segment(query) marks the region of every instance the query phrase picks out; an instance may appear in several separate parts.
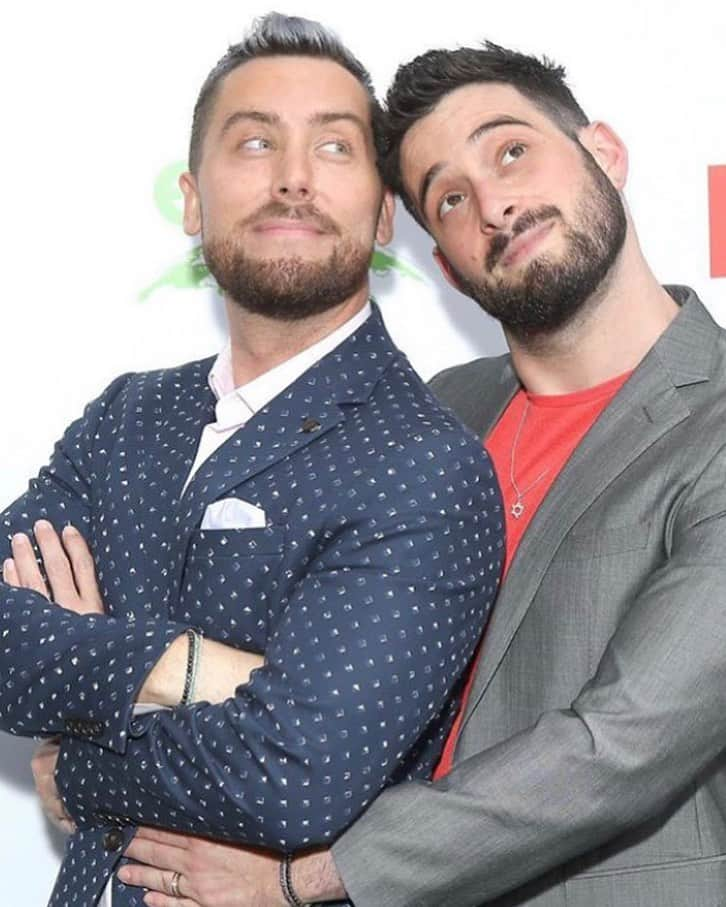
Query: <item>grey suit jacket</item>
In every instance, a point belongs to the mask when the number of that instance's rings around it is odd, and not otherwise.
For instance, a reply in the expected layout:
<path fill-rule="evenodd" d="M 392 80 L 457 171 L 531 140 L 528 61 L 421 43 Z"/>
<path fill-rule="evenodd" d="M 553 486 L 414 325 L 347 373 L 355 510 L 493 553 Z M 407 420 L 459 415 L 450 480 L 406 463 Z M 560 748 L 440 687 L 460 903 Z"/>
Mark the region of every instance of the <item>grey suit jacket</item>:
<path fill-rule="evenodd" d="M 474 907 L 485 903 L 505 907 L 722 907 L 726 900 L 726 336 L 690 290 L 670 288 L 683 308 L 578 447 L 531 523 L 512 564 L 489 625 L 451 775 L 437 784 L 405 784 L 384 793 L 334 847 L 334 857 L 356 907 Z M 507 356 L 450 369 L 434 380 L 434 388 L 479 435 L 487 434 L 519 386 Z"/>

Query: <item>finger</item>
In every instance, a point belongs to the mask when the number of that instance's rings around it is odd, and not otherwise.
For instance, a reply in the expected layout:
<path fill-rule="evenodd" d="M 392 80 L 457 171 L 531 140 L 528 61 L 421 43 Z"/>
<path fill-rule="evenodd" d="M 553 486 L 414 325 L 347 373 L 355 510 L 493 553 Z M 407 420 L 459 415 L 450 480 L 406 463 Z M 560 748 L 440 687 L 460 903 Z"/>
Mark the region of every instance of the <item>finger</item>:
<path fill-rule="evenodd" d="M 62 530 L 62 542 L 70 561 L 75 582 L 81 597 L 85 605 L 84 613 L 98 612 L 103 614 L 103 604 L 98 587 L 93 556 L 82 534 L 74 526 L 68 525 Z"/>
<path fill-rule="evenodd" d="M 144 826 L 139 828 L 133 840 L 145 840 L 152 841 L 172 847 L 176 847 L 182 849 L 187 849 L 193 837 L 186 835 L 167 831 L 157 828 Z"/>
<path fill-rule="evenodd" d="M 159 869 L 175 871 L 184 871 L 183 862 L 184 852 L 179 848 L 144 839 L 136 835 L 126 849 L 125 855 L 140 862 Z"/>
<path fill-rule="evenodd" d="M 78 593 L 74 580 L 69 560 L 64 550 L 59 537 L 52 524 L 45 520 L 38 520 L 34 526 L 34 534 L 40 550 L 46 575 L 51 589 L 53 600 L 62 605 L 68 607 L 75 603 L 78 597 Z"/>
<path fill-rule="evenodd" d="M 36 751 L 31 760 L 31 767 L 33 775 L 37 782 L 41 778 L 53 779 L 58 756 L 57 747 L 48 749 L 40 748 Z"/>
<path fill-rule="evenodd" d="M 164 874 L 162 870 L 152 866 L 136 864 L 123 865 L 118 871 L 117 875 L 120 881 L 131 886 L 148 888 L 155 891 L 166 892 L 164 885 Z"/>
<path fill-rule="evenodd" d="M 75 828 L 72 818 L 67 812 L 64 803 L 58 795 L 54 781 L 50 780 L 46 777 L 40 781 L 36 777 L 36 788 L 43 811 L 52 824 L 67 830 L 69 823 L 72 830 Z"/>
<path fill-rule="evenodd" d="M 60 797 L 52 774 L 35 775 L 35 786 L 43 810 L 51 821 L 55 824 L 60 820 L 66 821 L 71 819 L 66 810 L 65 805 Z"/>
<path fill-rule="evenodd" d="M 60 803 L 60 811 L 51 812 L 46 808 L 43 810 L 48 819 L 54 827 L 58 828 L 67 833 L 73 833 L 76 829 L 75 824 L 71 818 L 64 810 L 62 803 Z"/>
<path fill-rule="evenodd" d="M 72 819 L 66 810 L 65 805 L 59 795 L 55 777 L 55 772 L 60 748 L 58 742 L 54 739 L 45 741 L 38 746 L 31 760 L 31 766 L 34 782 L 43 810 L 53 825 L 67 831 L 73 830 L 75 827 Z"/>
<path fill-rule="evenodd" d="M 158 904 L 167 904 L 173 907 L 180 907 L 180 905 L 197 905 L 194 901 L 184 895 L 184 881 L 182 876 L 179 882 L 179 887 L 182 897 L 176 898 L 171 895 L 171 885 L 174 872 L 163 871 L 154 867 L 132 864 L 128 864 L 118 870 L 117 875 L 120 881 L 130 886 L 146 888 L 158 898 Z"/>
<path fill-rule="evenodd" d="M 44 739 L 38 744 L 33 754 L 32 761 L 38 759 L 57 760 L 60 752 L 60 745 L 62 738 L 56 736 Z"/>
<path fill-rule="evenodd" d="M 144 896 L 144 903 L 149 907 L 211 907 L 211 905 L 204 905 L 200 904 L 196 901 L 186 898 L 176 898 L 154 891 Z"/>
<path fill-rule="evenodd" d="M 9 585 L 19 587 L 20 583 L 18 572 L 13 558 L 7 558 L 3 564 L 3 582 Z"/>
<path fill-rule="evenodd" d="M 11 549 L 21 587 L 32 590 L 47 598 L 51 596 L 40 571 L 30 539 L 23 533 L 16 533 L 11 540 Z"/>

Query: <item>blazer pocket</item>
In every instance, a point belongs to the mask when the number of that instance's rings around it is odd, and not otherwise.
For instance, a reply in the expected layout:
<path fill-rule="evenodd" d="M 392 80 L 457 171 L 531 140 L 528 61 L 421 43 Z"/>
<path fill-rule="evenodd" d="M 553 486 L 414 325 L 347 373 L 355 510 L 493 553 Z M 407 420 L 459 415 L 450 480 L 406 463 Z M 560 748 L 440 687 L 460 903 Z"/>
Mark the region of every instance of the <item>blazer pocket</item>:
<path fill-rule="evenodd" d="M 258 652 L 263 652 L 268 639 L 271 614 L 279 597 L 276 587 L 280 579 L 280 571 L 284 550 L 285 531 L 278 527 L 248 529 L 198 530 L 192 536 L 188 550 L 180 592 L 178 610 L 173 616 L 193 626 L 199 627 L 206 636 L 225 643 Z"/>
<path fill-rule="evenodd" d="M 605 528 L 596 528 L 584 530 L 573 530 L 565 539 L 560 547 L 558 554 L 558 560 L 569 560 L 592 559 L 646 548 L 649 542 L 651 527 L 651 522 L 630 524 Z"/>
<path fill-rule="evenodd" d="M 279 527 L 271 526 L 263 528 L 197 530 L 192 534 L 187 552 L 187 561 L 198 560 L 213 561 L 223 559 L 236 559 L 252 557 L 260 555 L 281 555 L 284 550 L 285 530 Z"/>

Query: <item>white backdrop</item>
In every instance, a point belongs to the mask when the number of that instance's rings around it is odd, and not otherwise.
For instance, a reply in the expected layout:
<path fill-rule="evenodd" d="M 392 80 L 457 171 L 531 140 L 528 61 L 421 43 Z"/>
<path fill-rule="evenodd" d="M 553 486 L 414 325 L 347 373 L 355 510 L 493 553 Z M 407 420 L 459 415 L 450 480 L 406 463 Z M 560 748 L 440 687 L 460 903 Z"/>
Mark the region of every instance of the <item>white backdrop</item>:
<path fill-rule="evenodd" d="M 216 351 L 224 337 L 221 306 L 209 290 L 182 288 L 178 266 L 192 248 L 175 221 L 173 196 L 159 183 L 159 175 L 185 157 L 192 106 L 203 78 L 230 42 L 237 41 L 253 16 L 269 11 L 268 4 L 178 0 L 108 4 L 71 0 L 63 4 L 27 1 L 4 10 L 0 41 L 0 76 L 3 130 L 0 247 L 3 251 L 2 355 L 0 363 L 4 442 L 0 473 L 0 503 L 13 500 L 44 461 L 66 424 L 116 373 L 175 363 Z M 722 72 L 726 41 L 726 6 L 722 0 L 654 3 L 649 0 L 619 0 L 589 5 L 560 0 L 478 4 L 450 1 L 427 12 L 424 4 L 381 2 L 345 4 L 331 0 L 288 2 L 280 11 L 314 17 L 333 27 L 370 68 L 378 89 L 384 90 L 398 63 L 429 47 L 471 43 L 485 37 L 526 51 L 543 52 L 567 66 L 573 89 L 590 117 L 607 119 L 625 139 L 631 151 L 631 175 L 627 195 L 647 255 L 660 279 L 693 285 L 719 321 L 726 325 L 726 280 L 709 277 L 707 167 L 726 164 L 726 80 Z M 374 279 L 374 290 L 393 335 L 425 378 L 447 365 L 502 349 L 501 333 L 473 304 L 443 287 L 430 260 L 430 242 L 400 213 L 391 252 L 400 266 Z M 0 735 L 0 903 L 20 907 L 44 905 L 57 867 L 60 841 L 47 827 L 34 801 L 28 761 L 32 745 Z"/>

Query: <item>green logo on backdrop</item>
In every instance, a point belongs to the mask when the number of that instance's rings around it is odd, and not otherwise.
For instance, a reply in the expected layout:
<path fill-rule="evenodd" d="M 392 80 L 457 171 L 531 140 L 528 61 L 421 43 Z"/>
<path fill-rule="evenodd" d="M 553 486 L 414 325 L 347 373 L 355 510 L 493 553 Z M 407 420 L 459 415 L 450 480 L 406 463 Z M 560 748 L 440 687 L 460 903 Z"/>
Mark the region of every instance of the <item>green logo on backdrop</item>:
<path fill-rule="evenodd" d="M 156 291 L 165 287 L 185 289 L 215 288 L 216 284 L 204 262 L 200 245 L 195 245 L 181 261 L 171 266 L 156 280 L 139 294 L 140 301 L 145 301 Z M 163 168 L 156 179 L 153 192 L 154 201 L 159 212 L 164 219 L 175 226 L 182 226 L 182 195 L 178 185 L 179 176 L 186 168 L 185 162 L 175 162 Z M 389 253 L 376 249 L 372 255 L 371 268 L 376 275 L 385 275 L 395 270 L 403 276 L 418 280 L 424 279 L 420 273 Z"/>

